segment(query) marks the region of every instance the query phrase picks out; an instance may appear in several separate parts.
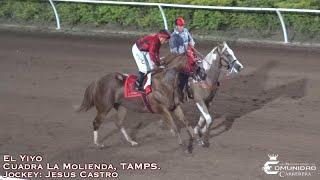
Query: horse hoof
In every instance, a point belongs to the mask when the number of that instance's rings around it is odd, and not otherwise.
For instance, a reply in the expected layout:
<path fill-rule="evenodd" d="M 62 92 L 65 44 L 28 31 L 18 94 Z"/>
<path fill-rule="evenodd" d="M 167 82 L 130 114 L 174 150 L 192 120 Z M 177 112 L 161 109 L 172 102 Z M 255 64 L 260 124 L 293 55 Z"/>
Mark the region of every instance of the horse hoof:
<path fill-rule="evenodd" d="M 183 144 L 181 145 L 183 148 L 184 152 L 188 154 L 192 154 L 193 148 L 193 146 L 191 145 L 187 145 Z"/>
<path fill-rule="evenodd" d="M 138 146 L 138 143 L 136 142 L 131 142 L 131 145 L 134 146 Z"/>
<path fill-rule="evenodd" d="M 192 154 L 193 150 L 193 149 L 192 145 L 188 145 L 186 150 L 184 151 L 188 154 Z"/>
<path fill-rule="evenodd" d="M 174 132 L 175 131 L 171 129 L 170 131 L 173 136 L 176 137 L 178 135 Z"/>
<path fill-rule="evenodd" d="M 179 146 L 183 148 L 181 149 L 184 149 L 184 151 L 187 147 L 187 145 L 183 143 L 179 143 Z"/>
<path fill-rule="evenodd" d="M 199 139 L 197 139 L 196 142 L 197 144 L 203 146 L 204 144 L 203 140 Z"/>
<path fill-rule="evenodd" d="M 207 148 L 211 147 L 210 146 L 210 143 L 208 142 L 203 142 L 202 147 Z"/>
<path fill-rule="evenodd" d="M 101 149 L 105 147 L 103 144 L 96 144 L 98 143 L 95 144 L 97 148 Z"/>

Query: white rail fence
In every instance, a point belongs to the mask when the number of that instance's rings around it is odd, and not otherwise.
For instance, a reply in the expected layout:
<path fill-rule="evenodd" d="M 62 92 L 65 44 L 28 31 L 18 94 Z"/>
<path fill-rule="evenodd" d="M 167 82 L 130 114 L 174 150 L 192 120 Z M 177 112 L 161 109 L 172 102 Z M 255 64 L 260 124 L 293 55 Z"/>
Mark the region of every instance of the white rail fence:
<path fill-rule="evenodd" d="M 245 11 L 251 11 L 276 12 L 279 18 L 281 25 L 283 33 L 284 41 L 284 43 L 288 43 L 287 31 L 286 28 L 284 20 L 282 15 L 281 12 L 287 12 L 308 13 L 315 13 L 320 14 L 320 10 L 302 9 L 297 9 L 275 8 L 265 8 L 243 7 L 234 7 L 216 6 L 212 6 L 190 5 L 172 4 L 160 3 L 156 3 L 134 2 L 126 2 L 114 1 L 94 0 L 49 0 L 55 14 L 56 19 L 57 29 L 61 28 L 60 24 L 59 15 L 55 7 L 54 1 L 57 2 L 64 2 L 85 3 L 104 4 L 119 5 L 123 5 L 144 6 L 154 6 L 158 7 L 161 13 L 163 20 L 165 28 L 168 29 L 168 27 L 166 17 L 162 7 L 184 8 L 200 9 L 221 10 Z"/>

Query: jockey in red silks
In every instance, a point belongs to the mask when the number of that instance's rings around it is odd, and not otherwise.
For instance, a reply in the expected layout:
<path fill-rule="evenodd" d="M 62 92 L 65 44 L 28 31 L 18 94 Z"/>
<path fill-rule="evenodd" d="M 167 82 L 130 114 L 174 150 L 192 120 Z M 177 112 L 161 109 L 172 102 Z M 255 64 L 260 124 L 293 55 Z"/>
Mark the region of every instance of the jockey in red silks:
<path fill-rule="evenodd" d="M 159 52 L 162 44 L 167 43 L 170 38 L 170 33 L 169 31 L 165 29 L 161 29 L 157 34 L 153 35 L 146 36 L 142 38 L 137 40 L 135 44 L 133 45 L 132 50 L 133 56 L 135 60 L 139 70 L 138 76 L 135 85 L 135 91 L 143 93 L 145 93 L 144 88 L 142 87 L 144 79 L 146 74 L 155 68 L 155 66 L 160 64 L 159 56 Z M 152 80 L 151 79 L 151 73 L 149 73 L 148 76 L 148 81 Z"/>
<path fill-rule="evenodd" d="M 188 62 L 185 68 L 185 72 L 183 73 L 179 73 L 179 89 L 182 95 L 185 89 L 188 82 L 188 79 L 191 73 L 195 71 L 197 67 L 196 60 L 196 58 L 194 46 L 195 43 L 193 39 L 187 29 L 184 27 L 186 23 L 185 23 L 184 19 L 178 17 L 175 21 L 176 29 L 175 27 L 174 31 L 171 36 L 170 43 L 169 41 L 170 50 L 172 53 L 185 54 L 187 57 Z"/>

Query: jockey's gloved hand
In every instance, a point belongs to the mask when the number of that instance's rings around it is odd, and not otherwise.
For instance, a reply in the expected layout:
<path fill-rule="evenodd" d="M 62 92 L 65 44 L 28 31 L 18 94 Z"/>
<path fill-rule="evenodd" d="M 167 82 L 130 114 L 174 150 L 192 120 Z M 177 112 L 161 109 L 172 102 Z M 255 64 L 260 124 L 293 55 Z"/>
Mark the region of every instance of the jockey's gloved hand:
<path fill-rule="evenodd" d="M 157 66 L 161 69 L 165 69 L 165 66 L 163 65 Z"/>
<path fill-rule="evenodd" d="M 165 62 L 164 64 L 164 61 L 160 60 L 158 60 L 156 64 L 158 66 L 164 66 Z"/>

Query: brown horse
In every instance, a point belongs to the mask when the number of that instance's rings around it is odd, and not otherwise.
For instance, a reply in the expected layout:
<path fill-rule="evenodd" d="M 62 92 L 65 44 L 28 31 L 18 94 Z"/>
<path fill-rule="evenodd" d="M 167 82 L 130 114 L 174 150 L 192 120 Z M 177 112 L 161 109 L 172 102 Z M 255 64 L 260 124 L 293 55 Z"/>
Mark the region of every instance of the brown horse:
<path fill-rule="evenodd" d="M 110 73 L 98 79 L 90 84 L 85 91 L 84 98 L 78 112 L 82 111 L 86 111 L 94 107 L 96 108 L 97 112 L 96 116 L 93 122 L 94 138 L 94 144 L 100 147 L 104 145 L 99 144 L 98 135 L 98 130 L 101 124 L 111 109 L 115 109 L 117 111 L 118 121 L 116 121 L 116 125 L 120 130 L 128 142 L 130 142 L 132 146 L 139 144 L 131 138 L 123 125 L 126 118 L 127 110 L 143 113 L 150 113 L 146 108 L 140 98 L 125 98 L 124 93 L 124 83 L 127 75 L 119 73 Z M 157 73 L 152 76 L 152 92 L 147 96 L 154 112 L 163 115 L 164 119 L 167 124 L 178 136 L 179 144 L 182 144 L 182 141 L 179 130 L 175 124 L 171 113 L 186 125 L 189 136 L 189 140 L 187 146 L 187 152 L 192 152 L 192 141 L 194 138 L 193 129 L 186 120 L 179 104 L 177 89 L 177 81 L 178 73 L 183 70 L 187 62 L 184 56 L 170 54 L 162 60 L 167 63 L 175 61 L 176 62 L 174 67 L 166 69 L 161 72 Z"/>
<path fill-rule="evenodd" d="M 221 76 L 225 68 L 227 74 L 238 73 L 243 69 L 243 66 L 236 57 L 234 53 L 225 42 L 221 45 L 219 45 L 212 50 L 202 61 L 201 67 L 204 69 L 207 76 L 207 78 L 203 81 L 189 80 L 190 86 L 190 91 L 192 95 L 197 106 L 201 113 L 199 121 L 194 130 L 195 135 L 202 136 L 202 138 L 196 140 L 205 147 L 209 147 L 209 128 L 213 120 L 209 113 L 209 108 L 211 105 L 214 97 L 220 85 L 223 80 L 224 76 Z"/>

